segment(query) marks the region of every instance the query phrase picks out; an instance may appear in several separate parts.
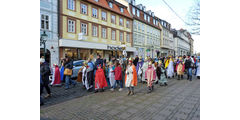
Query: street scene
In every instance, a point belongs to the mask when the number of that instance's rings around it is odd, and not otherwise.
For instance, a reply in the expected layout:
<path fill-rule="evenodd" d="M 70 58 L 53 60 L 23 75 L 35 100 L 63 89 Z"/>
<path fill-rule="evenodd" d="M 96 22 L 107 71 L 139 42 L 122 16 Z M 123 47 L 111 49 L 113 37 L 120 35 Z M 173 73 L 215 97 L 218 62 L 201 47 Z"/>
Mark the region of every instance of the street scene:
<path fill-rule="evenodd" d="M 155 90 L 151 94 L 147 94 L 146 89 L 146 84 L 139 84 L 136 88 L 136 94 L 130 97 L 126 96 L 127 90 L 112 92 L 110 90 L 106 90 L 106 92 L 98 93 L 95 94 L 87 92 L 82 89 L 82 85 L 80 84 L 73 88 L 68 91 L 64 91 L 61 87 L 52 88 L 53 92 L 53 97 L 46 100 L 46 106 L 41 106 L 40 117 L 41 115 L 41 120 L 78 120 L 91 119 L 95 120 L 99 119 L 110 120 L 124 120 L 124 119 L 141 120 L 200 120 L 200 80 L 194 78 L 193 81 L 182 80 L 178 81 L 177 79 L 170 79 L 168 87 L 161 87 L 158 85 L 155 86 Z"/>
<path fill-rule="evenodd" d="M 185 1 L 177 0 L 175 2 L 162 0 L 153 0 L 149 2 L 145 0 L 40 0 L 40 120 L 82 120 L 87 119 L 96 120 L 100 119 L 107 120 L 123 120 L 127 119 L 142 120 L 200 120 L 200 55 L 198 43 L 200 34 L 200 0 Z M 182 18 L 187 15 L 186 19 Z"/>

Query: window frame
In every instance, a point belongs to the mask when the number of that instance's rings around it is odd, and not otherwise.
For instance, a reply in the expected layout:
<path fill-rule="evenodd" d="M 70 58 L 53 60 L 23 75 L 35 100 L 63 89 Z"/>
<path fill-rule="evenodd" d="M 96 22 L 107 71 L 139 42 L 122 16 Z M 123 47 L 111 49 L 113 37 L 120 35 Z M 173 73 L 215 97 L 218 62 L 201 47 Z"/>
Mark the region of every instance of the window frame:
<path fill-rule="evenodd" d="M 115 31 L 115 42 L 116 40 L 116 29 L 111 29 L 111 40 L 113 40 L 112 37 L 113 39 L 112 32 Z"/>
<path fill-rule="evenodd" d="M 67 2 L 67 9 L 72 11 L 76 11 L 76 0 L 72 0 L 74 4 L 74 9 L 70 9 L 69 6 L 69 2 L 70 0 L 65 1 Z"/>
<path fill-rule="evenodd" d="M 140 17 L 140 12 L 137 8 L 136 12 L 137 10 L 137 17 Z"/>
<path fill-rule="evenodd" d="M 107 21 L 107 12 L 103 10 L 101 10 L 101 16 L 101 20 L 106 21 Z M 102 18 L 102 13 L 106 13 L 106 20 L 104 20 L 102 19 L 103 17 Z"/>
<path fill-rule="evenodd" d="M 136 8 L 134 7 L 132 7 L 132 14 L 135 15 L 136 15 Z M 134 9 L 134 10 L 133 11 L 133 9 Z"/>
<path fill-rule="evenodd" d="M 126 20 L 126 27 L 129 28 L 130 28 L 130 20 Z"/>
<path fill-rule="evenodd" d="M 126 35 L 126 42 L 131 43 L 130 37 L 131 37 L 129 32 L 127 32 Z M 128 34 L 129 36 L 129 42 L 128 39 Z"/>
<path fill-rule="evenodd" d="M 88 29 L 89 31 L 88 27 L 88 23 L 86 22 L 81 21 L 80 24 L 80 32 L 83 33 L 82 28 L 82 24 L 86 24 L 86 34 L 83 35 L 89 36 L 88 35 Z"/>
<path fill-rule="evenodd" d="M 82 2 L 80 4 L 80 13 L 86 15 L 88 15 L 88 4 L 86 4 Z M 86 14 L 82 12 L 82 5 L 85 5 L 86 7 Z"/>
<path fill-rule="evenodd" d="M 76 20 L 71 18 L 67 18 L 67 32 L 70 33 L 76 33 Z M 69 29 L 69 20 L 74 21 L 74 32 L 70 32 Z"/>
<path fill-rule="evenodd" d="M 113 8 L 113 3 L 111 2 L 108 3 L 108 4 L 110 8 Z M 111 6 L 110 3 L 111 3 Z M 112 7 L 111 7 L 112 6 Z"/>
<path fill-rule="evenodd" d="M 119 40 L 120 42 L 124 42 L 124 31 L 119 31 Z M 122 32 L 122 41 L 120 40 L 121 36 L 120 38 L 121 34 Z"/>
<path fill-rule="evenodd" d="M 44 30 L 52 30 L 50 28 L 50 20 L 51 22 L 50 17 L 48 14 L 41 14 L 41 18 L 40 22 L 41 20 L 40 24 L 41 24 L 40 28 Z M 46 27 L 46 21 L 48 21 L 48 29 Z M 42 20 L 44 21 L 43 28 L 42 27 Z M 46 15 L 48 18 L 48 20 L 46 20 Z M 42 15 L 44 18 L 42 19 Z"/>
<path fill-rule="evenodd" d="M 92 22 L 92 37 L 97 37 L 99 36 L 99 28 L 98 30 L 99 26 L 97 24 L 93 24 Z M 96 27 L 96 33 L 97 31 L 96 36 L 94 36 L 94 31 L 93 27 Z"/>
<path fill-rule="evenodd" d="M 123 26 L 124 28 L 124 18 L 119 16 L 119 26 Z M 122 19 L 122 25 L 120 25 L 120 19 Z"/>
<path fill-rule="evenodd" d="M 116 15 L 112 14 L 111 15 L 111 23 L 114 24 L 116 24 Z M 112 23 L 112 16 L 115 16 L 115 20 L 114 23 Z"/>
<path fill-rule="evenodd" d="M 106 39 L 108 39 L 108 28 L 104 26 L 101 26 L 101 38 Z M 103 37 L 103 29 L 106 29 L 106 38 Z"/>
<path fill-rule="evenodd" d="M 98 15 L 99 17 L 98 12 L 98 8 L 94 7 L 92 7 L 92 17 L 98 19 Z M 93 14 L 93 9 L 96 9 L 97 11 L 96 18 Z"/>

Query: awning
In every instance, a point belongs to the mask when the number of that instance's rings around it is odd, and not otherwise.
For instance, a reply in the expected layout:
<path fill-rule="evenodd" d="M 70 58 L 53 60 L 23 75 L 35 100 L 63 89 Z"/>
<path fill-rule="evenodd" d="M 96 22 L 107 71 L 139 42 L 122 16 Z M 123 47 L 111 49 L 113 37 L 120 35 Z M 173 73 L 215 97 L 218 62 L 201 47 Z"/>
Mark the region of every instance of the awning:
<path fill-rule="evenodd" d="M 119 47 L 118 45 L 104 44 L 100 43 L 96 43 L 84 41 L 75 40 L 61 39 L 59 41 L 59 47 L 65 47 L 80 48 L 96 49 L 109 50 L 113 50 L 109 48 L 115 48 Z M 136 50 L 136 48 L 132 47 L 126 47 L 126 51 L 131 52 L 135 52 Z M 110 46 L 112 47 L 109 47 Z"/>

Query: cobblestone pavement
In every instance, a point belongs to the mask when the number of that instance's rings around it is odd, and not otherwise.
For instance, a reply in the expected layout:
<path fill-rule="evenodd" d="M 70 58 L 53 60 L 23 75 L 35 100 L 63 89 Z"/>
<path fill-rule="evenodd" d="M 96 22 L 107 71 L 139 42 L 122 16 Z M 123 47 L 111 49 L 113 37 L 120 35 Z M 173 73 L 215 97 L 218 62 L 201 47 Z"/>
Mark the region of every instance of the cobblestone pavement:
<path fill-rule="evenodd" d="M 79 88 L 79 87 L 71 89 L 66 92 L 59 92 L 64 95 L 71 93 L 82 96 L 82 97 L 77 96 L 73 97 L 70 96 L 65 98 L 63 97 L 64 101 L 60 101 L 49 103 L 46 102 L 46 106 L 42 106 L 40 112 L 40 116 L 41 120 L 123 120 L 127 119 L 136 120 L 200 120 L 200 80 L 196 79 L 192 81 L 183 80 L 169 79 L 168 86 L 166 87 L 155 85 L 153 93 L 147 94 L 146 84 L 139 83 L 137 87 L 135 87 L 135 95 L 131 96 L 127 96 L 127 89 L 125 88 L 122 92 L 117 91 L 111 92 L 109 89 L 104 92 L 96 93 L 86 93 L 87 95 L 74 90 L 75 89 Z M 54 97 L 49 99 L 55 99 Z M 61 96 L 55 95 L 59 97 Z"/>

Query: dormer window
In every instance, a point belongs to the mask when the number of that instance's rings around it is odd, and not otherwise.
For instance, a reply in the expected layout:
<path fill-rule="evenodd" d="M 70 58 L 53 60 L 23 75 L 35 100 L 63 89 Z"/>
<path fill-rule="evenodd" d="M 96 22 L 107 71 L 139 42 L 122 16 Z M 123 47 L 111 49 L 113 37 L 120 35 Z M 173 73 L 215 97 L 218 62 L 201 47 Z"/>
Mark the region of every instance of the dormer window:
<path fill-rule="evenodd" d="M 124 11 L 122 7 L 120 7 L 120 10 L 123 14 Z"/>
<path fill-rule="evenodd" d="M 140 15 L 139 10 L 137 10 L 137 15 L 139 18 Z"/>
<path fill-rule="evenodd" d="M 95 0 L 97 2 L 100 0 Z"/>
<path fill-rule="evenodd" d="M 135 14 L 135 9 L 136 8 L 132 7 L 132 12 L 134 16 Z"/>
<path fill-rule="evenodd" d="M 109 2 L 110 9 L 111 8 L 113 8 L 113 6 L 112 2 Z"/>

